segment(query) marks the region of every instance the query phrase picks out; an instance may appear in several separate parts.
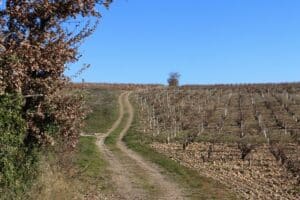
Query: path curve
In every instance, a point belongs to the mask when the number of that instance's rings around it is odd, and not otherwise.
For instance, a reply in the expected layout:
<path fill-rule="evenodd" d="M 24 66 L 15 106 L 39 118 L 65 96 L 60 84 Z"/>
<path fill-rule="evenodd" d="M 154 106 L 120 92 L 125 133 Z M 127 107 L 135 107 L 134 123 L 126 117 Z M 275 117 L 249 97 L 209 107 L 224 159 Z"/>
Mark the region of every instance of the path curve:
<path fill-rule="evenodd" d="M 174 200 L 178 200 L 185 199 L 179 186 L 161 173 L 162 171 L 159 167 L 152 163 L 143 159 L 142 157 L 133 151 L 127 148 L 122 139 L 129 129 L 133 121 L 134 115 L 134 110 L 129 100 L 130 91 L 122 94 L 118 98 L 119 106 L 119 116 L 117 120 L 106 134 L 97 135 L 97 144 L 105 159 L 109 162 L 112 173 L 112 180 L 116 187 L 117 191 L 122 198 L 130 200 L 139 199 L 151 199 Z M 120 125 L 126 112 L 128 115 L 127 121 L 118 138 L 116 147 L 121 151 L 117 153 L 110 150 L 104 143 L 105 138 L 120 126 Z M 145 188 L 141 187 L 138 178 L 136 178 L 142 174 L 143 178 L 152 187 L 158 189 L 154 196 L 149 196 L 149 192 Z"/>

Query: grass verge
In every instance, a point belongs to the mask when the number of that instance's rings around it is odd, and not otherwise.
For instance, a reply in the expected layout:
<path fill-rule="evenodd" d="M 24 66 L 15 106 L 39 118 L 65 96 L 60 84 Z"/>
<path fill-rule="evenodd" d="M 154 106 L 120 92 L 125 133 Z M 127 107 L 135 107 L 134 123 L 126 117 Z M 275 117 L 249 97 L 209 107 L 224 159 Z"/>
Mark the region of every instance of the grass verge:
<path fill-rule="evenodd" d="M 45 156 L 40 163 L 41 174 L 28 195 L 28 199 L 42 199 L 46 200 L 59 199 L 105 199 L 106 193 L 110 196 L 114 193 L 114 188 L 111 182 L 111 173 L 108 164 L 103 158 L 97 147 L 96 141 L 96 137 L 88 136 L 90 137 L 80 137 L 78 145 L 75 152 L 69 152 L 63 155 L 63 159 L 59 158 L 60 155 L 52 154 Z M 92 111 L 86 119 L 86 125 L 83 131 L 86 133 L 97 133 L 106 132 L 112 125 L 118 116 L 118 97 L 119 91 L 112 91 L 101 89 L 87 89 L 87 103 Z M 62 160 L 65 164 L 61 165 Z"/>
<path fill-rule="evenodd" d="M 99 194 L 90 194 L 96 191 L 100 191 L 105 193 L 112 194 L 114 190 L 114 187 L 111 182 L 111 172 L 109 169 L 109 165 L 106 160 L 104 160 L 96 144 L 97 140 L 93 135 L 88 137 L 80 137 L 75 160 L 74 165 L 78 167 L 80 172 L 76 179 L 80 181 L 81 186 L 83 187 L 82 191 L 86 193 L 88 191 L 91 196 L 88 198 L 93 198 L 93 196 L 99 197 Z M 103 133 L 107 131 L 113 124 L 117 120 L 118 116 L 118 108 L 119 110 L 118 99 L 119 91 L 113 91 L 102 89 L 87 89 L 88 96 L 87 101 L 88 105 L 92 111 L 86 119 L 86 125 L 83 131 L 86 133 Z"/>
<path fill-rule="evenodd" d="M 117 141 L 120 134 L 124 128 L 127 122 L 129 116 L 128 112 L 127 114 L 126 112 L 122 118 L 121 122 L 117 128 L 107 137 L 105 139 L 104 143 L 109 146 L 112 150 L 116 150 L 117 149 L 116 146 Z"/>
<path fill-rule="evenodd" d="M 99 173 L 103 168 L 107 167 L 107 163 L 102 159 L 100 152 L 96 144 L 96 137 L 92 136 L 87 136 L 83 137 L 80 137 L 78 147 L 78 151 L 76 155 L 75 164 L 81 169 L 80 174 L 85 176 L 84 177 L 92 178 L 96 178 L 99 174 Z"/>
<path fill-rule="evenodd" d="M 49 154 L 41 160 L 40 165 L 41 171 L 41 175 L 33 186 L 32 191 L 25 197 L 28 199 L 41 199 L 45 200 L 60 199 L 98 199 L 114 193 L 114 188 L 111 182 L 111 173 L 108 164 L 101 155 L 96 143 L 96 137 L 92 136 L 87 136 L 83 137 L 80 137 L 77 149 L 77 151 L 64 156 L 66 157 L 68 165 L 66 166 L 59 164 L 60 159 L 58 159 L 56 154 Z"/>
<path fill-rule="evenodd" d="M 103 133 L 107 131 L 112 125 L 116 120 L 118 116 L 118 96 L 119 92 L 115 91 L 111 91 L 102 89 L 86 89 L 87 93 L 87 104 L 90 108 L 92 112 L 87 116 L 86 121 L 85 119 L 86 124 L 83 130 L 84 132 L 89 134 L 96 133 Z"/>
<path fill-rule="evenodd" d="M 83 192 L 89 192 L 89 193 L 101 190 L 101 192 L 111 192 L 112 186 L 110 182 L 110 171 L 108 170 L 109 166 L 107 162 L 103 158 L 96 144 L 96 137 L 92 136 L 86 137 L 81 137 L 79 141 L 78 151 L 76 155 L 75 161 L 75 165 L 79 166 L 79 171 L 77 175 L 77 179 L 81 182 L 81 185 Z"/>

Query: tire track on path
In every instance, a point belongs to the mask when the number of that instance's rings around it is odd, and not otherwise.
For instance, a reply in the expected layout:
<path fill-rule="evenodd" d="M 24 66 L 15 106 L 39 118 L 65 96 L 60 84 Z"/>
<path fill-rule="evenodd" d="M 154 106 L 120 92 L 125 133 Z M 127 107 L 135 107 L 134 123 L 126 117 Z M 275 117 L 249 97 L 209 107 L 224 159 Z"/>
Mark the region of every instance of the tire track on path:
<path fill-rule="evenodd" d="M 97 133 L 97 144 L 104 157 L 109 163 L 112 174 L 112 181 L 116 188 L 116 193 L 124 199 L 132 200 L 145 199 L 179 200 L 184 199 L 181 189 L 176 183 L 172 182 L 169 178 L 162 174 L 162 170 L 157 166 L 150 162 L 145 160 L 138 154 L 127 148 L 122 139 L 129 129 L 133 121 L 134 115 L 134 110 L 129 100 L 130 91 L 122 94 L 118 98 L 119 108 L 119 117 L 112 127 L 107 133 L 101 135 Z M 117 150 L 115 151 L 111 150 L 104 142 L 106 137 L 107 137 L 119 128 L 123 120 L 126 120 L 126 124 L 122 129 L 119 134 L 116 145 Z"/>

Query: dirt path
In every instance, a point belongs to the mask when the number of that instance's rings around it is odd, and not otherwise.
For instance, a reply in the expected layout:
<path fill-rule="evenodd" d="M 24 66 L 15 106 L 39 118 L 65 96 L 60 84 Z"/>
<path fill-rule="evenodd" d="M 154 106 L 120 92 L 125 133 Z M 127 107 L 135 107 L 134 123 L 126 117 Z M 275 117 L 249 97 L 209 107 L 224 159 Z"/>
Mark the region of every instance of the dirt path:
<path fill-rule="evenodd" d="M 116 187 L 118 195 L 124 199 L 133 200 L 142 199 L 163 199 L 168 200 L 185 199 L 183 196 L 180 188 L 166 176 L 162 175 L 161 171 L 158 167 L 144 159 L 136 153 L 126 147 L 126 146 L 122 141 L 122 139 L 129 129 L 132 123 L 134 115 L 133 108 L 129 101 L 129 97 L 130 93 L 122 93 L 119 98 L 119 117 L 110 130 L 105 134 L 99 135 L 97 144 L 103 154 L 105 159 L 107 159 L 110 165 L 112 173 L 112 180 Z M 105 138 L 116 130 L 120 125 L 126 113 L 126 123 L 119 135 L 116 146 L 116 151 L 110 150 L 104 143 Z"/>

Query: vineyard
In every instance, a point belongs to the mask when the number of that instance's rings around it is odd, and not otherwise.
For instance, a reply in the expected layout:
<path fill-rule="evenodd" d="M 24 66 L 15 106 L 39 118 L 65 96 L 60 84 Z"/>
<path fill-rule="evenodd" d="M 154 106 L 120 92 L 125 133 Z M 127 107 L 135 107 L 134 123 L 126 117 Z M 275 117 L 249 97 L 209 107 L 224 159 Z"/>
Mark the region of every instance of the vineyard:
<path fill-rule="evenodd" d="M 135 96 L 141 121 L 140 131 L 146 134 L 151 134 L 154 142 L 152 147 L 184 165 L 198 170 L 200 174 L 216 179 L 234 190 L 238 196 L 249 199 L 299 199 L 300 195 L 299 185 L 300 181 L 300 84 L 282 84 L 274 85 L 265 85 L 235 85 L 229 86 L 225 85 L 213 86 L 192 86 L 161 88 L 151 88 L 138 91 Z"/>

